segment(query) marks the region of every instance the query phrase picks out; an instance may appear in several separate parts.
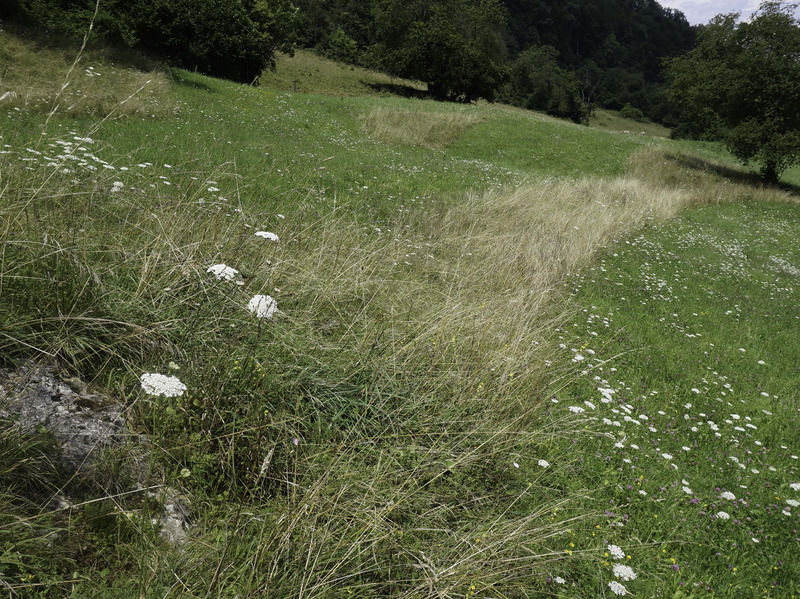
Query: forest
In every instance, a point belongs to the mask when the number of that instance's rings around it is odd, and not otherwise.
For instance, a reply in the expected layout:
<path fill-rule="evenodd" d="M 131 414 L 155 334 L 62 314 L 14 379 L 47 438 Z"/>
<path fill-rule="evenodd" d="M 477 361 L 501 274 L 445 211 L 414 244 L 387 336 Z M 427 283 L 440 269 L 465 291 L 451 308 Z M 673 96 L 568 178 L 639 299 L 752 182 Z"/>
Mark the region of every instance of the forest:
<path fill-rule="evenodd" d="M 680 11 L 662 7 L 656 0 L 238 0 L 223 3 L 217 0 L 12 0 L 0 6 L 0 17 L 38 30 L 81 38 L 93 20 L 93 35 L 103 40 L 142 51 L 190 70 L 247 83 L 257 82 L 261 71 L 273 67 L 276 52 L 309 49 L 330 58 L 426 83 L 431 98 L 462 102 L 485 98 L 585 123 L 595 107 L 623 110 L 628 117 L 653 120 L 674 128 L 678 123 L 678 113 L 668 100 L 662 70 L 664 61 L 692 49 L 697 33 Z"/>

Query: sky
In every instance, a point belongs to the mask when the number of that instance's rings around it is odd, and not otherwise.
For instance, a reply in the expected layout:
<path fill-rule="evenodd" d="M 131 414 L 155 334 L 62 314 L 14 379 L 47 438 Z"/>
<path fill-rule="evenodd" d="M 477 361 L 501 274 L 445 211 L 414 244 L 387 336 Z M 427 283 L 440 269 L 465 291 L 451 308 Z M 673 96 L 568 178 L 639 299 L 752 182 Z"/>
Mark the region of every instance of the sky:
<path fill-rule="evenodd" d="M 659 0 L 659 4 L 665 7 L 676 9 L 682 11 L 691 25 L 707 24 L 715 15 L 722 13 L 740 12 L 744 21 L 760 6 L 760 0 Z"/>

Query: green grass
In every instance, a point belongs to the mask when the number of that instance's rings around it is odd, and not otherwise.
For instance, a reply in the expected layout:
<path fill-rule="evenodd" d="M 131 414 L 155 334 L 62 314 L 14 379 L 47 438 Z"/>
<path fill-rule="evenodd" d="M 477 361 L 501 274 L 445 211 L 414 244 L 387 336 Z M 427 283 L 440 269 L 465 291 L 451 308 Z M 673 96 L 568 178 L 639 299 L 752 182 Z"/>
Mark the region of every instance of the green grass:
<path fill-rule="evenodd" d="M 615 131 L 632 135 L 640 135 L 644 133 L 650 137 L 669 138 L 671 130 L 658 124 L 647 121 L 637 121 L 621 117 L 618 112 L 601 109 L 597 109 L 593 114 L 589 123 L 591 127 L 609 131 Z"/>
<path fill-rule="evenodd" d="M 767 221 L 721 202 L 790 202 L 789 193 L 755 187 L 745 174 L 730 171 L 719 148 L 597 130 L 506 107 L 449 105 L 398 97 L 342 97 L 355 72 L 347 68 L 314 94 L 248 87 L 171 69 L 155 99 L 179 109 L 161 114 L 139 111 L 106 120 L 89 110 L 54 114 L 33 105 L 1 106 L 0 201 L 0 358 L 4 365 L 55 360 L 69 374 L 78 374 L 128 405 L 130 429 L 149 435 L 154 452 L 147 469 L 152 482 L 169 484 L 193 503 L 191 541 L 179 550 L 166 545 L 152 525 L 159 502 L 136 494 L 116 499 L 107 477 L 79 485 L 43 458 L 48 435 L 18 438 L 9 419 L 0 423 L 6 444 L 0 446 L 0 539 L 20 549 L 3 554 L 2 571 L 19 595 L 35 597 L 81 596 L 520 597 L 562 593 L 547 577 L 567 578 L 566 597 L 609 594 L 601 531 L 628 548 L 642 592 L 662 593 L 675 581 L 652 540 L 665 532 L 646 519 L 660 503 L 635 505 L 643 519 L 620 530 L 601 516 L 609 501 L 621 502 L 610 468 L 588 468 L 606 446 L 559 408 L 597 392 L 597 383 L 577 373 L 570 347 L 606 352 L 615 359 L 617 396 L 661 384 L 660 398 L 696 385 L 706 371 L 689 363 L 682 346 L 656 364 L 679 358 L 687 364 L 662 376 L 653 364 L 631 362 L 631 374 L 622 376 L 623 360 L 653 355 L 663 322 L 647 333 L 643 316 L 586 346 L 579 321 L 569 322 L 568 290 L 581 287 L 618 318 L 619 288 L 579 274 L 647 228 L 694 206 L 713 205 L 692 213 L 733 229 Z M 172 373 L 188 387 L 178 398 L 148 396 L 139 383 L 144 372 Z M 791 208 L 771 203 L 773 238 L 789 246 Z M 647 296 L 640 270 L 654 261 L 633 256 L 624 297 Z M 274 296 L 279 309 L 272 319 L 258 320 L 246 307 L 255 294 Z M 41 511 L 39 498 L 66 492 L 81 507 L 60 512 Z M 791 398 L 793 371 L 783 367 L 769 392 Z M 217 280 L 208 269 L 220 263 L 237 269 L 235 280 Z M 767 319 L 747 329 L 751 339 L 776 334 Z M 108 460 L 106 471 L 125 471 L 134 454 Z M 793 262 L 797 257 L 766 244 L 757 251 Z M 103 85 L 96 98 L 112 102 L 114 85 Z M 654 466 L 652 484 L 674 482 Z M 255 231 L 272 231 L 281 241 L 265 241 Z M 0 49 L 19 43 L 3 32 Z M 669 544 L 670 558 L 691 560 Z M 747 584 L 762 583 L 756 572 L 748 570 Z M 764 258 L 758 268 L 785 264 Z M 703 161 L 680 156 L 689 148 Z M 721 362 L 742 357 L 716 353 Z"/>
<path fill-rule="evenodd" d="M 342 96 L 373 96 L 410 95 L 423 94 L 426 90 L 426 84 L 392 77 L 362 68 L 333 61 L 304 50 L 296 50 L 292 56 L 278 53 L 275 71 L 262 74 L 260 81 L 263 86 L 282 91 Z"/>
<path fill-rule="evenodd" d="M 572 283 L 578 315 L 561 329 L 567 357 L 580 355 L 583 375 L 558 393 L 551 413 L 563 418 L 571 404 L 586 411 L 573 417 L 610 438 L 575 435 L 572 455 L 556 477 L 569 489 L 595 488 L 587 509 L 603 506 L 607 516 L 588 523 L 569 538 L 579 547 L 597 550 L 600 561 L 608 542 L 625 547 L 638 578 L 626 585 L 631 592 L 651 597 L 692 595 L 792 597 L 798 592 L 797 520 L 800 491 L 789 486 L 800 481 L 798 466 L 797 404 L 800 381 L 796 366 L 800 253 L 795 242 L 800 213 L 798 205 L 749 202 L 696 208 L 645 234 L 626 241 Z M 595 569 L 560 570 L 570 584 L 599 588 L 612 578 L 609 556 Z M 601 389 L 612 389 L 609 403 L 603 403 Z M 723 491 L 734 493 L 736 501 L 720 498 Z M 721 510 L 731 515 L 728 521 L 715 516 Z"/>

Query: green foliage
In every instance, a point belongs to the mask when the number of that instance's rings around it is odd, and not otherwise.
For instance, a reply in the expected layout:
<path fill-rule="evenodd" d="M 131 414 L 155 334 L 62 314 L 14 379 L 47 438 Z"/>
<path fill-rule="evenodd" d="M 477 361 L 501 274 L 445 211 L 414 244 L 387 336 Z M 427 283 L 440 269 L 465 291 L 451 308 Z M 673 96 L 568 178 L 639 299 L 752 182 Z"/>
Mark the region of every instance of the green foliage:
<path fill-rule="evenodd" d="M 793 15 L 793 6 L 784 6 L 779 2 L 763 2 L 755 17 L 748 22 L 736 23 L 736 13 L 718 17 L 702 31 L 697 47 L 689 53 L 669 63 L 672 98 L 682 109 L 686 133 L 694 137 L 722 140 L 733 155 L 745 163 L 754 162 L 760 164 L 762 176 L 769 181 L 776 181 L 781 172 L 800 161 L 800 112 L 796 109 L 800 102 L 800 64 L 797 59 L 800 48 L 800 25 Z"/>
<path fill-rule="evenodd" d="M 418 0 L 411 3 L 399 0 L 381 0 L 376 10 L 376 19 L 379 60 L 384 68 L 394 75 L 428 82 L 429 91 L 434 98 L 461 101 L 469 101 L 479 98 L 491 99 L 504 76 L 501 30 L 505 22 L 505 14 L 498 0 L 437 0 L 433 2 Z"/>
<path fill-rule="evenodd" d="M 579 123 L 583 115 L 583 109 L 578 87 L 577 79 L 574 74 L 559 67 L 557 63 L 557 50 L 551 46 L 529 48 L 518 56 L 509 68 L 509 81 L 503 88 L 500 97 L 502 101 L 531 110 L 540 111 L 556 117 L 566 118 Z"/>
<path fill-rule="evenodd" d="M 140 46 L 145 50 L 175 61 L 179 65 L 190 70 L 197 70 L 207 74 L 244 82 L 252 82 L 268 64 L 272 49 L 266 44 L 240 2 L 217 2 L 213 0 L 139 0 L 135 27 Z"/>
<path fill-rule="evenodd" d="M 221 2 L 216 0 L 134 0 L 130 2 L 83 0 L 16 0 L 2 13 L 44 30 L 81 38 L 88 32 L 91 22 L 93 35 L 113 42 L 146 51 L 190 70 L 196 70 L 210 75 L 249 83 L 258 77 L 264 69 L 274 67 L 274 56 L 291 24 L 295 11 L 289 0 L 237 0 Z"/>
<path fill-rule="evenodd" d="M 622 107 L 620 111 L 620 116 L 630 119 L 638 121 L 644 121 L 644 115 L 641 109 L 632 106 L 629 102 Z"/>

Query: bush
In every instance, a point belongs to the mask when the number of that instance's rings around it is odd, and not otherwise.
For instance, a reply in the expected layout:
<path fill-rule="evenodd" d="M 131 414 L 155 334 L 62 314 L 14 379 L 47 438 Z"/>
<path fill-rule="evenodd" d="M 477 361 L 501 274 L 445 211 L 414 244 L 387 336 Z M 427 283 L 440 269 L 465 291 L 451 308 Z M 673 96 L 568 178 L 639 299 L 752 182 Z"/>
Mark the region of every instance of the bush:
<path fill-rule="evenodd" d="M 620 111 L 620 115 L 625 118 L 637 121 L 644 121 L 645 119 L 644 115 L 641 109 L 633 106 L 629 103 L 626 103 Z"/>
<path fill-rule="evenodd" d="M 10 5 L 0 9 L 0 14 L 46 31 L 81 38 L 88 30 L 89 24 L 93 22 L 93 35 L 112 42 L 143 50 L 187 69 L 218 77 L 249 83 L 258 77 L 265 68 L 273 66 L 279 28 L 274 14 L 265 12 L 261 3 L 247 4 L 239 0 L 135 0 L 125 3 L 109 0 L 101 3 L 95 16 L 95 0 L 14 0 Z"/>

